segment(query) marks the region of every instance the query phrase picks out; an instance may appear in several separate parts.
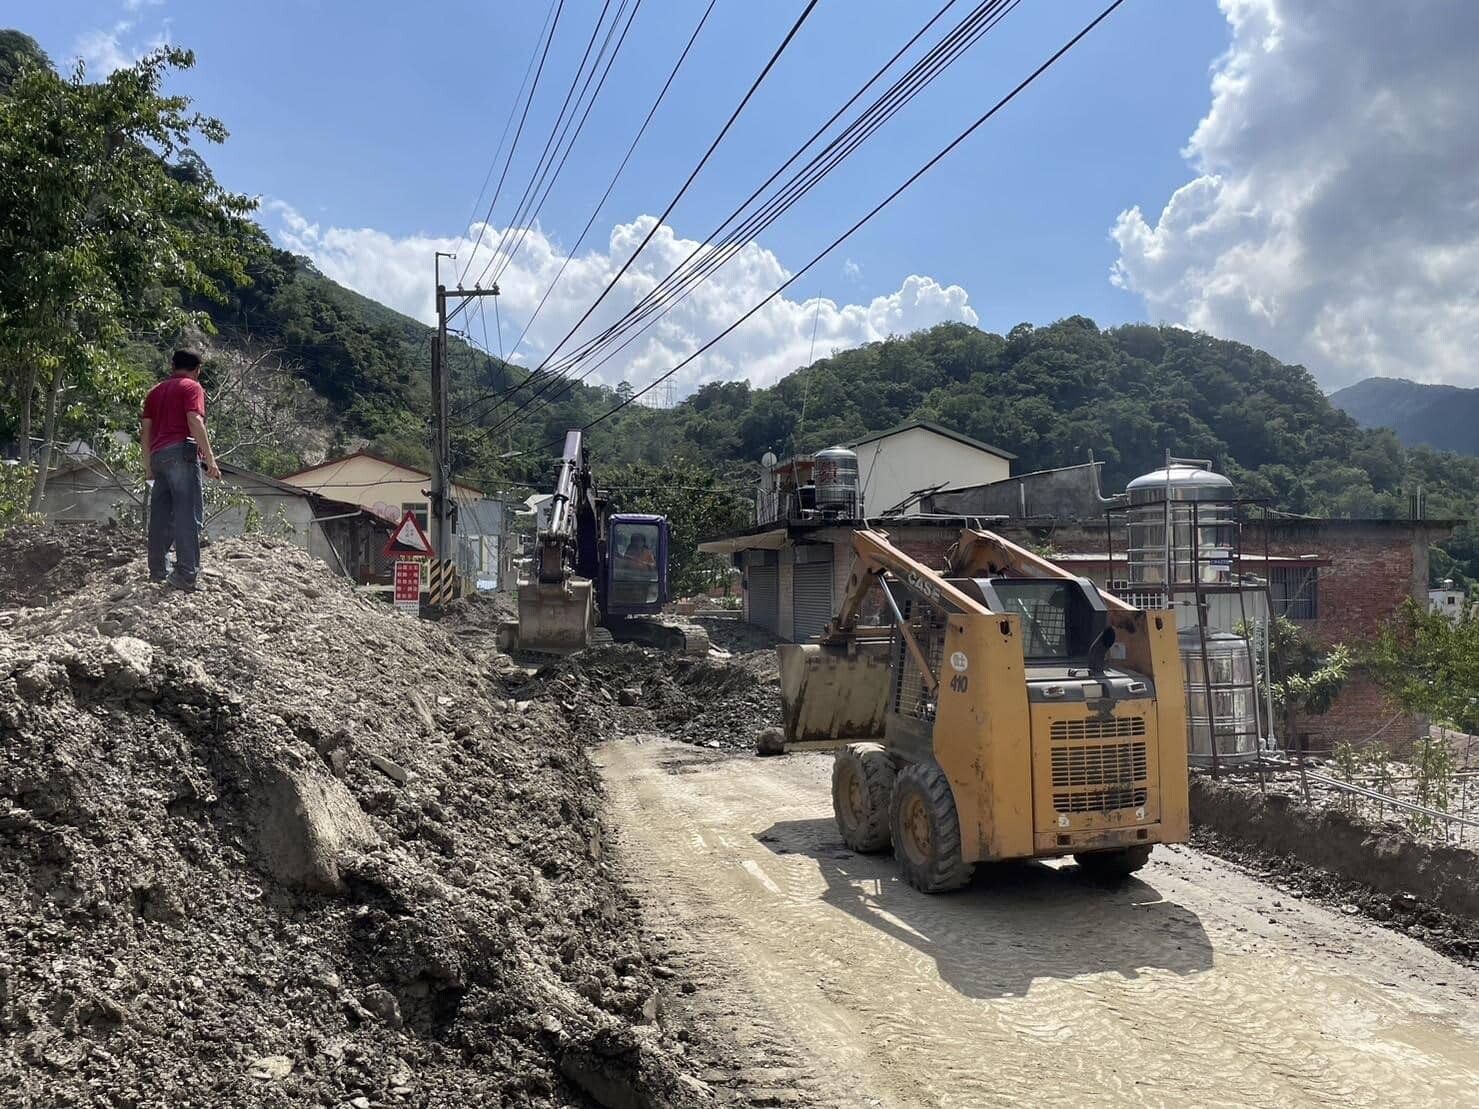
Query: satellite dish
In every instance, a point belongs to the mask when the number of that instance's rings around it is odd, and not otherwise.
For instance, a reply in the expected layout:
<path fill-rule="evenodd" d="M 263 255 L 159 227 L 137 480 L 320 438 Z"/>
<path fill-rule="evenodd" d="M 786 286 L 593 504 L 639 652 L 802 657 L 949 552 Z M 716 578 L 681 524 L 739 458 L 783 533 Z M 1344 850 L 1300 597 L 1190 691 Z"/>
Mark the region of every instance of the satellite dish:
<path fill-rule="evenodd" d="M 760 461 L 762 466 L 768 468 L 774 467 L 778 461 L 777 455 L 771 451 L 767 451 L 762 456 Z"/>

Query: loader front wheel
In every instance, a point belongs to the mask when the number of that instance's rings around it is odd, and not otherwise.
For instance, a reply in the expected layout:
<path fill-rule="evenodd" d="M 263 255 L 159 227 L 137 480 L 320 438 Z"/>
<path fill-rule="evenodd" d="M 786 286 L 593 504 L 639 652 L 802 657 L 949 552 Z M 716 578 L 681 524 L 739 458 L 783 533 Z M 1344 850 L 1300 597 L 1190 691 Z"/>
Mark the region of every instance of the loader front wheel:
<path fill-rule="evenodd" d="M 1147 844 L 1112 850 L 1075 854 L 1074 858 L 1084 876 L 1094 881 L 1109 883 L 1122 881 L 1143 867 L 1149 859 L 1152 847 Z"/>
<path fill-rule="evenodd" d="M 890 842 L 889 814 L 895 774 L 893 765 L 883 746 L 873 743 L 853 743 L 838 750 L 834 759 L 832 790 L 836 823 L 847 846 L 860 853 L 872 853 L 887 849 Z"/>
<path fill-rule="evenodd" d="M 901 875 L 909 884 L 926 893 L 944 892 L 966 885 L 975 867 L 963 860 L 959 820 L 949 783 L 942 769 L 932 761 L 907 766 L 897 777 L 894 787 L 891 824 L 895 858 Z"/>

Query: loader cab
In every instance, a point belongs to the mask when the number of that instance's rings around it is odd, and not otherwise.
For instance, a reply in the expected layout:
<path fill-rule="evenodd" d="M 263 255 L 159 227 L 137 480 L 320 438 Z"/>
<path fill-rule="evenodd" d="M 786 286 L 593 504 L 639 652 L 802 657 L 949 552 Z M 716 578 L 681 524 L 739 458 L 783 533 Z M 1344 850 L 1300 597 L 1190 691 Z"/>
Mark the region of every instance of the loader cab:
<path fill-rule="evenodd" d="M 996 578 L 972 579 L 972 590 L 991 611 L 1018 616 L 1022 626 L 1024 657 L 1026 664 L 1087 662 L 1108 626 L 1106 607 L 1095 586 L 1087 579 Z"/>
<path fill-rule="evenodd" d="M 612 616 L 658 612 L 668 599 L 668 561 L 669 531 L 667 519 L 660 515 L 634 514 L 612 514 L 609 519 L 605 570 L 603 611 Z"/>

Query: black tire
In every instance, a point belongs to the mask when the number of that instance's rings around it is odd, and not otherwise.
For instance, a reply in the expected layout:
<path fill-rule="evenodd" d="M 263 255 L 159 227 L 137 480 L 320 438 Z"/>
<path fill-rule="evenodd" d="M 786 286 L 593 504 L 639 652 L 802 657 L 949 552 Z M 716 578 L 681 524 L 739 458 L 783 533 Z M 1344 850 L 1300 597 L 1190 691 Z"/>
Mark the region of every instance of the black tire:
<path fill-rule="evenodd" d="M 885 749 L 877 743 L 852 743 L 838 750 L 834 759 L 832 791 L 836 823 L 847 846 L 860 853 L 872 853 L 886 850 L 890 843 L 890 801 L 894 786 L 895 769 Z"/>
<path fill-rule="evenodd" d="M 1111 850 L 1075 854 L 1074 858 L 1080 869 L 1086 877 L 1099 882 L 1116 882 L 1124 880 L 1144 866 L 1150 857 L 1152 845 L 1146 844 Z"/>
<path fill-rule="evenodd" d="M 942 769 L 932 761 L 909 765 L 896 776 L 891 811 L 891 824 L 894 854 L 901 876 L 911 885 L 925 893 L 945 892 L 965 885 L 972 877 L 974 865 L 963 861 L 959 820 L 949 783 Z"/>

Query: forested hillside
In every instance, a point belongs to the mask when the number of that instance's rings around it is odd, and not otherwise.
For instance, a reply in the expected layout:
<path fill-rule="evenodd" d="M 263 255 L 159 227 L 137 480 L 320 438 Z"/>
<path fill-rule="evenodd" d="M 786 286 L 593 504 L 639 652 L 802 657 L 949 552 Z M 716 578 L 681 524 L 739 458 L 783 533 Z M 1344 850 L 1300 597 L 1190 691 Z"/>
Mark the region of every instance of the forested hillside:
<path fill-rule="evenodd" d="M 1331 403 L 1351 416 L 1363 427 L 1391 428 L 1405 445 L 1430 447 L 1470 455 L 1479 454 L 1479 389 L 1415 382 L 1399 379 L 1378 377 L 1365 380 L 1331 394 Z"/>

